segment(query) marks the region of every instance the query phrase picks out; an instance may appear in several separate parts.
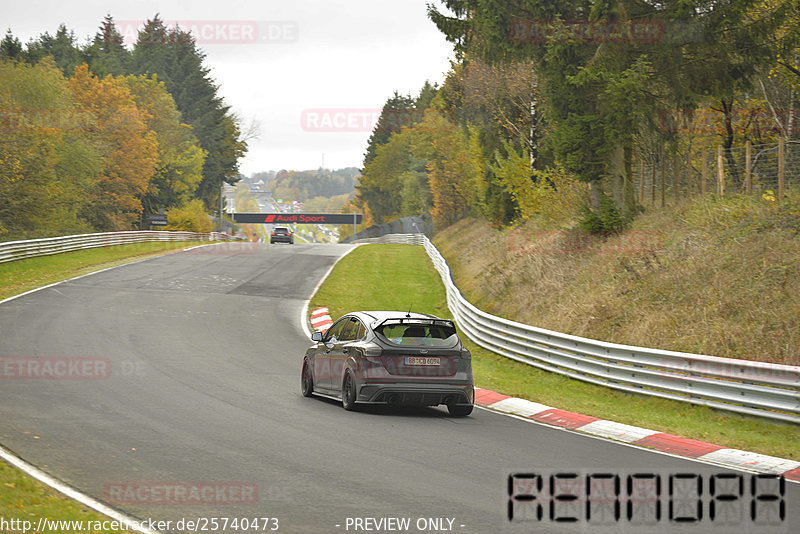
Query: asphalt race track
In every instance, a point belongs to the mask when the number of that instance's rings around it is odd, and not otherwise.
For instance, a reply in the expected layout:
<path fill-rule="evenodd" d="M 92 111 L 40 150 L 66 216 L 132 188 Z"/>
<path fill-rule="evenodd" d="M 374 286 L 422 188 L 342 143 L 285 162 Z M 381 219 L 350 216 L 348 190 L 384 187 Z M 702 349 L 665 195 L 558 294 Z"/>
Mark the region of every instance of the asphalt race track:
<path fill-rule="evenodd" d="M 8 367 L 0 382 L 0 445 L 66 483 L 137 518 L 173 519 L 278 517 L 280 532 L 299 533 L 372 532 L 406 532 L 362 521 L 358 530 L 354 518 L 410 518 L 413 533 L 419 519 L 429 532 L 599 532 L 603 529 L 545 521 L 510 525 L 507 521 L 507 479 L 509 472 L 621 471 L 712 474 L 731 471 L 584 436 L 479 409 L 465 419 L 450 418 L 444 408 L 408 410 L 370 409 L 360 413 L 347 413 L 334 401 L 300 396 L 300 359 L 309 342 L 299 324 L 302 306 L 322 276 L 349 245 L 296 245 L 292 246 L 206 247 L 124 266 L 39 291 L 0 305 L 0 358 Z M 787 532 L 800 523 L 800 484 L 786 484 L 786 519 L 780 529 L 760 529 L 748 524 L 742 532 Z M 663 519 L 652 527 L 610 526 L 608 532 L 702 532 L 695 525 L 681 529 Z M 44 370 L 69 360 L 83 365 L 67 379 L 45 379 Z M 194 500 L 185 492 L 211 487 L 215 489 Z M 735 524 L 711 532 L 737 532 Z M 43 366 L 20 370 L 34 360 Z"/>

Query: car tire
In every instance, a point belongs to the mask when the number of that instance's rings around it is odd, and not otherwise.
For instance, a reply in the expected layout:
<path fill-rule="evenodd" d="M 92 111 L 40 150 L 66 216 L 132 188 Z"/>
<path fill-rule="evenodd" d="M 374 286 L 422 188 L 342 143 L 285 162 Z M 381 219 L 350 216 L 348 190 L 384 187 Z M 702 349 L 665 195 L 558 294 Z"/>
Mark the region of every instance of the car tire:
<path fill-rule="evenodd" d="M 473 410 L 473 405 L 471 404 L 468 405 L 464 404 L 448 404 L 447 407 L 449 412 L 451 416 L 456 417 L 463 417 L 467 416 L 471 414 Z"/>
<path fill-rule="evenodd" d="M 313 378 L 311 369 L 307 361 L 304 361 L 301 373 L 301 392 L 304 397 L 311 397 L 313 393 Z"/>
<path fill-rule="evenodd" d="M 355 400 L 357 395 L 355 383 L 349 370 L 347 371 L 342 382 L 342 404 L 345 410 L 350 411 L 356 411 L 358 405 L 357 405 Z"/>

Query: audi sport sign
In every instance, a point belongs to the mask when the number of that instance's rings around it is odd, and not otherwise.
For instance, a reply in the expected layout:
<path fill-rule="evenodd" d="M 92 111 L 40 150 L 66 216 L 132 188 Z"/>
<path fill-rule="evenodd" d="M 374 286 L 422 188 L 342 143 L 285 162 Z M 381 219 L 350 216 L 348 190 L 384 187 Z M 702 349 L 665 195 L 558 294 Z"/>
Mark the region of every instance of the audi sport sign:
<path fill-rule="evenodd" d="M 329 224 L 334 225 L 351 224 L 355 223 L 360 224 L 362 220 L 362 214 L 314 214 L 292 213 L 233 213 L 234 222 L 248 224 Z"/>

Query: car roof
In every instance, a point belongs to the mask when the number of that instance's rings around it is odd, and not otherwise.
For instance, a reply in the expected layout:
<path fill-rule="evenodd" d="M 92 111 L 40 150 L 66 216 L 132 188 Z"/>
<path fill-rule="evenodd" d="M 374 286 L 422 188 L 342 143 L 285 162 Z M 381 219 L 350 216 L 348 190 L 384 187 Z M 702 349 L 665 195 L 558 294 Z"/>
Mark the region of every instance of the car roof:
<path fill-rule="evenodd" d="M 355 316 L 367 323 L 373 323 L 381 322 L 387 319 L 402 319 L 406 318 L 417 319 L 442 319 L 434 315 L 405 311 L 391 311 L 384 310 L 380 311 L 356 311 L 345 314 L 351 316 Z"/>

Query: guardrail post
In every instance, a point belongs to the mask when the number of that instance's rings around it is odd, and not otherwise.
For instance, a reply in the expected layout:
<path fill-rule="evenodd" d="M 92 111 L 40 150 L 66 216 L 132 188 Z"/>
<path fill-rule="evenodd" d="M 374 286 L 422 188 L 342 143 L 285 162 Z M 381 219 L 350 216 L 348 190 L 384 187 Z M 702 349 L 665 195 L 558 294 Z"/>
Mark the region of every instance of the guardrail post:
<path fill-rule="evenodd" d="M 780 137 L 778 147 L 778 200 L 779 202 L 783 200 L 784 196 L 785 162 L 785 142 L 783 137 Z"/>
<path fill-rule="evenodd" d="M 707 163 L 708 157 L 706 148 L 703 148 L 701 158 L 701 183 L 700 192 L 701 196 L 705 196 L 706 192 L 706 184 L 708 172 L 708 167 Z"/>
<path fill-rule="evenodd" d="M 680 199 L 679 189 L 680 185 L 680 167 L 679 154 L 677 150 L 673 156 L 673 178 L 674 196 L 675 204 L 677 205 Z"/>
<path fill-rule="evenodd" d="M 745 166 L 746 170 L 745 179 L 745 191 L 748 195 L 752 193 L 752 148 L 751 141 L 747 140 L 745 144 Z"/>
<path fill-rule="evenodd" d="M 666 153 L 662 154 L 661 163 L 661 207 L 663 208 L 665 207 L 666 199 Z"/>
<path fill-rule="evenodd" d="M 643 158 L 642 158 L 639 165 L 640 171 L 640 180 L 639 203 L 642 204 L 644 203 L 645 185 L 645 163 Z"/>
<path fill-rule="evenodd" d="M 654 157 L 651 166 L 651 205 L 655 207 L 656 199 L 656 171 L 657 157 Z"/>

